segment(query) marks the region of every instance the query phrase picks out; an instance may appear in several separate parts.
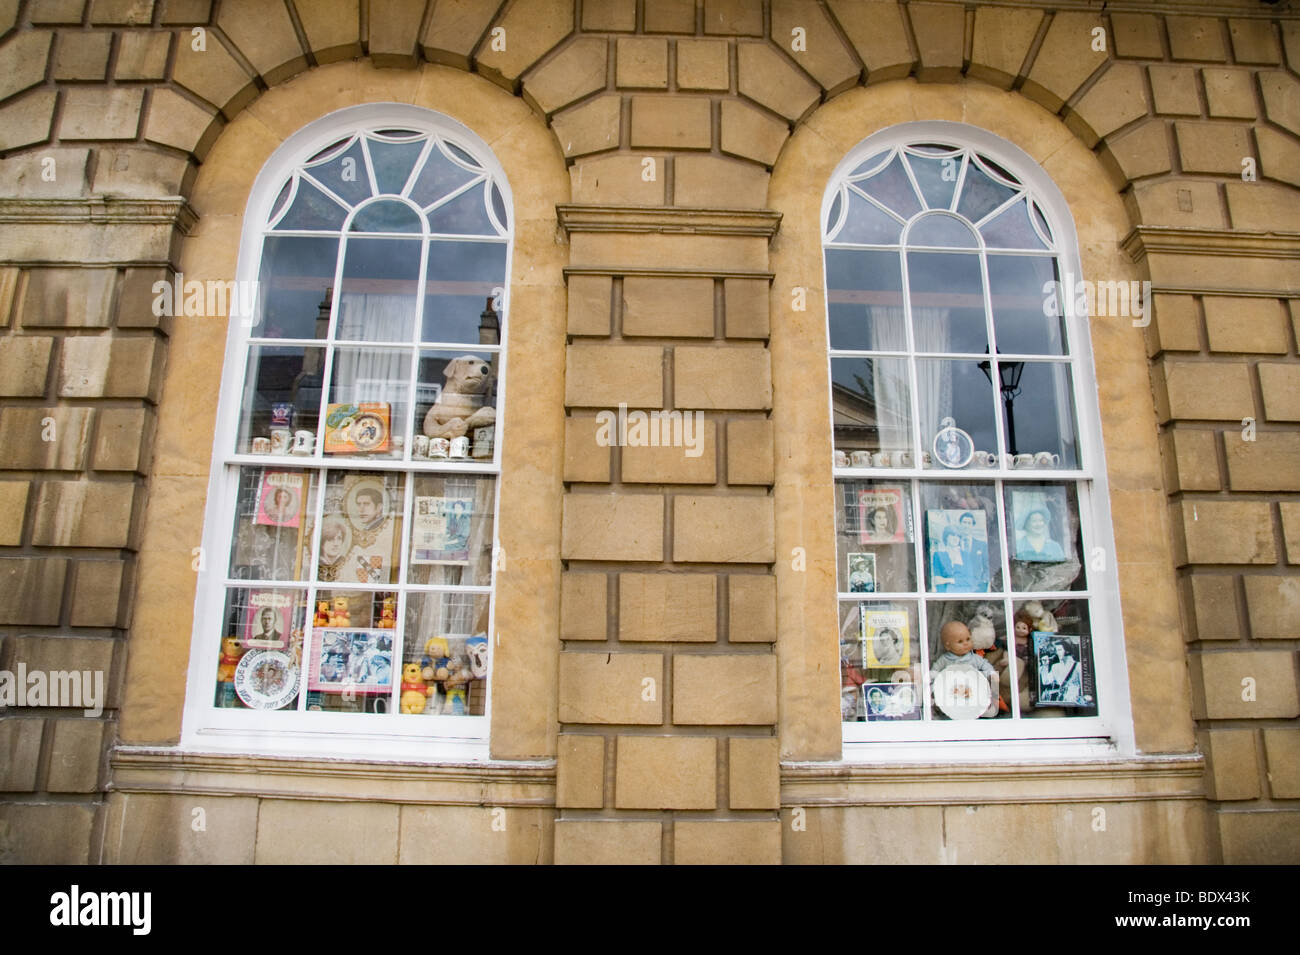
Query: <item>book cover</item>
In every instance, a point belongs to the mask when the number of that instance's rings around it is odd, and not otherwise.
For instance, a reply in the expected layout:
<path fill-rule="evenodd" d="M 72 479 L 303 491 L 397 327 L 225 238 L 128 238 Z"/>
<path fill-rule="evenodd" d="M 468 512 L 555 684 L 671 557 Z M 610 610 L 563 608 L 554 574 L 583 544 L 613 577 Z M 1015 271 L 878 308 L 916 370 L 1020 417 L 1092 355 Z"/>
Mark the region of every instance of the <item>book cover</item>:
<path fill-rule="evenodd" d="M 1097 702 L 1090 639 L 1086 636 L 1035 631 L 1031 633 L 1031 657 L 1029 669 L 1031 699 L 1037 707 L 1095 708 Z"/>
<path fill-rule="evenodd" d="M 385 402 L 354 402 L 350 403 L 331 403 L 327 405 L 323 447 L 324 453 L 375 453 L 388 450 L 390 443 L 390 405 Z"/>
<path fill-rule="evenodd" d="M 907 611 L 864 610 L 862 614 L 865 652 L 865 664 L 868 669 L 906 667 L 909 663 L 909 624 Z"/>
<path fill-rule="evenodd" d="M 860 489 L 858 493 L 859 539 L 860 544 L 877 544 L 898 543 L 912 540 L 905 504 L 906 490 L 903 486 L 877 486 Z"/>

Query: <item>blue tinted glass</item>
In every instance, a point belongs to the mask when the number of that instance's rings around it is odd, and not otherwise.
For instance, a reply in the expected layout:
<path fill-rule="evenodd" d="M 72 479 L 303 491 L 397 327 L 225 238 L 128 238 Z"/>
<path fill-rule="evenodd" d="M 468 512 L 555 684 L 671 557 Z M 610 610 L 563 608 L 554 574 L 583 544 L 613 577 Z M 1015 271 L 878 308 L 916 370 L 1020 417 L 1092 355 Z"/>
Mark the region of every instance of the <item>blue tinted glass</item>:
<path fill-rule="evenodd" d="M 370 139 L 367 144 L 373 161 L 377 186 L 381 193 L 401 194 L 419 156 L 423 148 L 423 142 L 391 143 Z"/>
<path fill-rule="evenodd" d="M 981 232 L 988 246 L 996 248 L 1038 249 L 1047 248 L 1031 225 L 1026 200 L 1021 199 L 988 222 L 982 227 Z"/>
<path fill-rule="evenodd" d="M 906 220 L 921 210 L 920 202 L 903 166 L 901 157 L 897 154 L 885 167 L 882 171 L 856 184 L 866 193 Z"/>
<path fill-rule="evenodd" d="M 991 303 L 998 351 L 1005 354 L 1064 354 L 1064 341 L 1062 311 L 1056 287 L 1051 284 L 1057 281 L 1055 258 L 1046 256 L 989 255 L 987 259 Z"/>
<path fill-rule="evenodd" d="M 404 203 L 394 200 L 379 200 L 358 211 L 350 227 L 350 232 L 390 232 L 419 233 L 423 230 L 420 214 Z"/>
<path fill-rule="evenodd" d="M 913 172 L 928 207 L 932 209 L 946 209 L 950 207 L 961 163 L 961 156 L 940 157 L 908 155 L 907 160 Z"/>
<path fill-rule="evenodd" d="M 419 239 L 381 239 L 360 237 L 349 239 L 345 256 L 338 315 L 336 337 L 343 340 L 382 341 L 410 341 L 419 291 L 418 283 L 421 243 Z"/>
<path fill-rule="evenodd" d="M 833 349 L 902 351 L 906 349 L 901 273 L 901 257 L 897 252 L 829 249 L 825 252 L 827 272 L 830 344 Z"/>
<path fill-rule="evenodd" d="M 339 239 L 332 237 L 307 237 L 270 235 L 264 241 L 259 282 L 264 299 L 260 320 L 251 332 L 255 337 L 322 339 L 328 334 L 329 297 L 334 281 Z"/>
<path fill-rule="evenodd" d="M 909 246 L 927 246 L 969 248 L 978 248 L 977 239 L 967 226 L 959 220 L 951 216 L 939 214 L 926 216 L 914 224 L 908 234 L 907 242 Z"/>
<path fill-rule="evenodd" d="M 979 255 L 966 253 L 909 252 L 907 258 L 915 343 L 918 352 L 984 353 L 988 345 Z"/>
<path fill-rule="evenodd" d="M 428 213 L 431 233 L 439 234 L 498 235 L 498 230 L 491 223 L 485 207 L 485 183 L 480 182 L 465 192 Z"/>
<path fill-rule="evenodd" d="M 354 206 L 372 195 L 363 151 L 359 141 L 354 141 L 350 146 L 318 164 L 305 167 L 307 173 L 348 203 Z"/>
<path fill-rule="evenodd" d="M 973 222 L 977 222 L 1013 196 L 1016 190 L 995 181 L 982 170 L 973 160 L 968 163 L 961 195 L 957 210 Z"/>
<path fill-rule="evenodd" d="M 347 210 L 307 181 L 299 178 L 296 193 L 286 213 L 274 228 L 279 230 L 336 231 L 341 229 Z"/>
<path fill-rule="evenodd" d="M 902 224 L 865 199 L 851 188 L 848 192 L 848 212 L 843 226 L 832 241 L 839 242 L 880 245 L 897 245 L 901 237 Z"/>
<path fill-rule="evenodd" d="M 491 337 L 492 316 L 485 318 L 483 314 L 496 289 L 505 286 L 506 245 L 500 242 L 430 241 L 426 275 L 424 316 L 421 339 L 427 341 L 499 343 Z M 502 317 L 498 314 L 494 318 L 499 327 Z"/>

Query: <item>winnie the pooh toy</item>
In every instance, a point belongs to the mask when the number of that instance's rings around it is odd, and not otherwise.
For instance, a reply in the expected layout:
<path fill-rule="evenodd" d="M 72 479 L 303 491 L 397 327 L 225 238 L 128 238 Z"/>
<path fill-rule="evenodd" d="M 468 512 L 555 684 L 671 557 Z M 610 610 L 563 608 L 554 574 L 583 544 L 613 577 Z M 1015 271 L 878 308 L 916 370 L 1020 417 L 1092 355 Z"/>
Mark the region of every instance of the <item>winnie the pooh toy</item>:
<path fill-rule="evenodd" d="M 400 709 L 401 713 L 421 714 L 425 711 L 429 699 L 434 692 L 434 688 L 426 684 L 421 673 L 421 665 L 417 663 L 404 663 L 402 669 L 402 681 L 401 686 Z"/>
<path fill-rule="evenodd" d="M 495 410 L 485 404 L 485 396 L 490 389 L 492 381 L 491 369 L 486 361 L 471 355 L 465 355 L 450 360 L 444 370 L 446 382 L 439 396 L 425 416 L 423 423 L 423 433 L 431 438 L 452 438 L 464 436 L 473 429 L 495 424 Z"/>

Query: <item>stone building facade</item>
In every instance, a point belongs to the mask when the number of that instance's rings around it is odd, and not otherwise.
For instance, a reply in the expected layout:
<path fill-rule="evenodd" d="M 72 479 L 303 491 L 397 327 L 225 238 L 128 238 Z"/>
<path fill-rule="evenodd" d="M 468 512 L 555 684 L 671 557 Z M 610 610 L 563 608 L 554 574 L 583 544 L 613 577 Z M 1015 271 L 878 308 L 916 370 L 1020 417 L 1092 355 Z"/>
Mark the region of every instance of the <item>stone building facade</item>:
<path fill-rule="evenodd" d="M 10 0 L 0 3 L 0 534 L 0 672 L 99 671 L 106 680 L 102 711 L 10 703 L 0 717 L 0 860 L 24 862 L 1188 862 L 1294 862 L 1300 859 L 1300 693 L 1296 660 L 1300 581 L 1300 11 L 1255 0 L 972 2 L 924 0 Z M 234 281 L 258 173 L 300 130 L 344 108 L 383 103 L 417 108 L 458 122 L 484 145 L 510 182 L 512 235 L 499 486 L 489 723 L 479 755 L 366 759 L 364 742 L 309 752 L 290 739 L 249 749 L 196 743 L 189 727 L 216 662 L 194 608 L 217 564 L 209 498 L 220 463 L 218 398 L 231 356 L 226 315 L 157 315 L 155 282 Z M 1149 324 L 1095 317 L 1088 326 L 1114 550 L 1101 549 L 1122 619 L 1120 717 L 1107 752 L 926 749 L 851 754 L 840 718 L 835 511 L 821 209 L 837 165 L 863 140 L 900 123 L 960 123 L 1016 146 L 1056 185 L 1069 209 L 1084 279 L 1150 283 Z M 599 442 L 597 412 L 617 408 L 702 412 L 702 454 Z"/>

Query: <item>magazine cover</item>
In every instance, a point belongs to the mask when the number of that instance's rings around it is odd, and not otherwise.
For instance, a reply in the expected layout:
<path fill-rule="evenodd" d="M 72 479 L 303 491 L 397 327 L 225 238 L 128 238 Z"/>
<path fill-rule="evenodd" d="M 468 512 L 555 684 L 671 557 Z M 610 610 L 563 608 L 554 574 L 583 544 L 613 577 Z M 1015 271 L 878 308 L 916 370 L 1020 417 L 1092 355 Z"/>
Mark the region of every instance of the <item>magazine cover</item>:
<path fill-rule="evenodd" d="M 864 709 L 867 721 L 888 721 L 915 720 L 920 718 L 920 698 L 915 685 L 909 682 L 881 683 L 867 684 L 862 687 Z"/>
<path fill-rule="evenodd" d="M 467 564 L 469 560 L 469 542 L 473 512 L 473 500 L 469 498 L 453 498 L 416 496 L 412 523 L 411 558 L 413 564 Z"/>
<path fill-rule="evenodd" d="M 359 693 L 389 693 L 392 687 L 392 630 L 360 630 L 323 628 L 316 630 L 311 652 L 308 690 L 345 691 Z"/>
<path fill-rule="evenodd" d="M 329 403 L 327 407 L 323 444 L 324 453 L 374 453 L 388 450 L 390 441 L 390 405 L 385 402 L 353 402 L 349 403 Z"/>
<path fill-rule="evenodd" d="M 262 477 L 258 493 L 258 504 L 253 523 L 277 527 L 298 527 L 301 523 L 304 480 L 305 473 L 298 471 L 267 470 Z"/>
<path fill-rule="evenodd" d="M 980 593 L 989 591 L 989 565 L 987 515 L 984 510 L 935 509 L 926 511 L 927 535 L 927 550 L 929 558 L 931 592 Z"/>
<path fill-rule="evenodd" d="M 858 490 L 859 538 L 861 544 L 897 543 L 911 540 L 910 528 L 906 519 L 905 501 L 906 489 L 902 486 L 877 486 Z"/>
<path fill-rule="evenodd" d="M 251 590 L 244 616 L 244 624 L 241 645 L 247 648 L 270 649 L 287 649 L 292 631 L 291 615 L 295 596 L 291 593 L 269 590 Z"/>
<path fill-rule="evenodd" d="M 866 665 L 868 669 L 879 668 L 900 668 L 909 665 L 909 634 L 908 615 L 906 611 L 864 610 L 862 615 Z"/>
<path fill-rule="evenodd" d="M 1031 659 L 1029 668 L 1032 696 L 1036 706 L 1091 708 L 1096 706 L 1096 694 L 1090 640 L 1085 636 L 1034 631 L 1031 635 Z"/>
<path fill-rule="evenodd" d="M 1014 487 L 1009 490 L 1014 536 L 1012 555 L 1014 560 L 1037 562 L 1060 562 L 1073 557 L 1073 540 L 1068 528 L 1067 491 L 1063 486 L 1048 487 Z"/>

